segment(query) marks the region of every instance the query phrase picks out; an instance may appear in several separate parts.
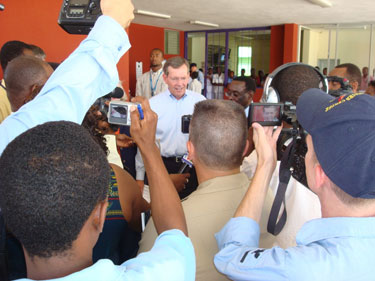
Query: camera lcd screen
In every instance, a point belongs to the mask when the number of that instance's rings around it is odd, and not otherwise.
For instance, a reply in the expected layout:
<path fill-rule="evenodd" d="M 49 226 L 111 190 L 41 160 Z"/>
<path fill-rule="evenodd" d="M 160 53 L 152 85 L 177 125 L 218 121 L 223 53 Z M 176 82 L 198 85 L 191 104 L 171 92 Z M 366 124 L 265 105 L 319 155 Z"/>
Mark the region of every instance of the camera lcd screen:
<path fill-rule="evenodd" d="M 251 123 L 256 122 L 262 125 L 263 126 L 277 126 L 281 125 L 281 120 L 282 114 L 283 104 L 258 103 L 252 103 L 250 109 L 251 119 Z"/>
<path fill-rule="evenodd" d="M 131 125 L 127 123 L 129 123 L 128 112 L 128 106 L 126 105 L 124 105 L 110 104 L 109 111 L 109 122 L 114 124 L 123 125 Z"/>
<path fill-rule="evenodd" d="M 70 0 L 70 5 L 79 6 L 87 6 L 89 2 L 89 0 L 72 0 L 71 2 Z"/>

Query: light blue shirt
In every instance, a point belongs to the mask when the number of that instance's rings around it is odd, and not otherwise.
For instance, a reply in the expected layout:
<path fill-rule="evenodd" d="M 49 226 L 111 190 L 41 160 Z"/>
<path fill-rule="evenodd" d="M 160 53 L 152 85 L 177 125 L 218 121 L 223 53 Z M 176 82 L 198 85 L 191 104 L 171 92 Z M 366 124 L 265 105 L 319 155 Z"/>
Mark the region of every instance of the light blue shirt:
<path fill-rule="evenodd" d="M 200 83 L 201 81 L 202 86 L 202 90 L 203 90 L 205 85 L 204 81 L 205 79 L 204 80 L 204 75 L 202 71 L 198 70 L 198 78 L 197 78 Z"/>
<path fill-rule="evenodd" d="M 168 90 L 153 97 L 149 100 L 151 109 L 158 114 L 158 120 L 156 134 L 156 140 L 160 140 L 160 147 L 161 155 L 165 157 L 182 156 L 187 153 L 187 148 L 186 144 L 190 135 L 181 133 L 181 117 L 184 115 L 189 115 L 193 114 L 195 104 L 200 101 L 205 100 L 205 97 L 200 94 L 187 90 L 182 98 L 178 100 Z M 143 180 L 145 171 L 143 163 L 140 156 L 139 150 L 137 154 L 136 164 L 137 180 Z"/>
<path fill-rule="evenodd" d="M 123 28 L 114 20 L 107 16 L 101 16 L 88 36 L 80 45 L 56 70 L 36 98 L 22 107 L 18 111 L 7 118 L 0 126 L 0 148 L 1 154 L 9 142 L 20 134 L 30 128 L 48 121 L 57 121 L 64 120 L 81 123 L 87 111 L 97 98 L 111 91 L 118 82 L 118 74 L 116 65 L 121 56 L 130 48 L 128 37 Z M 120 266 L 115 266 L 110 260 L 102 260 L 90 267 L 58 280 L 187 280 L 195 280 L 195 256 L 191 241 L 179 230 L 169 230 L 161 234 L 156 241 L 152 250 L 126 262 Z"/>
<path fill-rule="evenodd" d="M 233 280 L 265 280 L 269 281 L 276 280 L 285 280 L 294 281 L 309 280 L 330 281 L 334 280 L 347 281 L 359 280 L 363 281 L 375 280 L 374 270 L 375 248 L 375 217 L 361 218 L 340 217 L 332 218 L 316 219 L 305 223 L 295 238 L 298 246 L 286 249 L 276 247 L 269 249 L 258 249 L 259 237 L 259 226 L 254 220 L 244 217 L 238 217 L 230 220 L 219 233 L 215 234 L 220 252 L 215 255 L 214 262 L 217 269 Z"/>
<path fill-rule="evenodd" d="M 142 253 L 135 258 L 129 260 L 118 266 L 113 264 L 110 260 L 106 259 L 100 260 L 93 265 L 87 268 L 59 279 L 61 281 L 80 281 L 84 280 L 97 281 L 107 280 L 108 281 L 134 281 L 138 280 L 147 281 L 191 281 L 195 280 L 195 258 L 193 246 L 190 240 L 180 230 L 170 230 L 164 232 L 157 238 L 153 247 L 149 252 Z M 18 279 L 25 281 L 31 279 Z"/>
<path fill-rule="evenodd" d="M 20 108 L 17 112 L 12 114 L 0 124 L 0 154 L 13 139 L 25 131 L 40 124 L 50 121 L 71 121 L 80 124 L 89 108 L 97 98 L 106 94 L 113 90 L 116 86 L 119 79 L 116 65 L 120 58 L 130 47 L 128 36 L 122 27 L 114 20 L 107 16 L 101 16 L 88 36 L 80 45 L 54 72 L 36 98 L 31 101 Z"/>

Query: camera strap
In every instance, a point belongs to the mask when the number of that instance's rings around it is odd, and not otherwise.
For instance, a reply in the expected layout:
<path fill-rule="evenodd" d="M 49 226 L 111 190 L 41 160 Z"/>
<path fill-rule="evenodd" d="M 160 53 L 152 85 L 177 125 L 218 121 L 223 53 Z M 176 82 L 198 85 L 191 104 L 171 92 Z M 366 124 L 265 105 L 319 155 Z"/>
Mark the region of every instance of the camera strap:
<path fill-rule="evenodd" d="M 290 168 L 292 164 L 292 157 L 290 157 L 294 154 L 296 139 L 294 138 L 287 147 L 282 157 L 279 170 L 279 183 L 276 195 L 271 209 L 269 218 L 267 226 L 267 231 L 275 236 L 279 234 L 285 225 L 287 218 L 286 206 L 285 201 L 285 195 L 288 184 L 291 176 L 291 172 Z M 283 203 L 284 207 L 283 211 L 278 221 L 277 220 L 279 216 L 280 210 Z"/>

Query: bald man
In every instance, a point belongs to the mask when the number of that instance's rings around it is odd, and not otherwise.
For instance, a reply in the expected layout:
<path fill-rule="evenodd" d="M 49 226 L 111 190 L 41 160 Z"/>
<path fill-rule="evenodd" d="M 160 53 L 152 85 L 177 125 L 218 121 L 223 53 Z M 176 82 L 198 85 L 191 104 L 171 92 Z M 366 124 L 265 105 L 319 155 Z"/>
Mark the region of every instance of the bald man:
<path fill-rule="evenodd" d="M 9 62 L 13 59 L 19 56 L 24 55 L 28 55 L 32 56 L 33 53 L 29 45 L 21 41 L 8 41 L 1 47 L 0 54 L 0 61 L 1 67 L 4 72 Z M 11 109 L 10 104 L 4 87 L 4 82 L 5 81 L 1 80 L 0 85 L 0 123 L 9 115 L 11 114 Z"/>
<path fill-rule="evenodd" d="M 4 79 L 6 88 L 7 96 L 11 105 L 12 112 L 16 112 L 20 107 L 34 98 L 40 91 L 52 73 L 53 71 L 52 67 L 46 62 L 39 58 L 31 56 L 20 56 L 9 62 L 4 74 Z"/>

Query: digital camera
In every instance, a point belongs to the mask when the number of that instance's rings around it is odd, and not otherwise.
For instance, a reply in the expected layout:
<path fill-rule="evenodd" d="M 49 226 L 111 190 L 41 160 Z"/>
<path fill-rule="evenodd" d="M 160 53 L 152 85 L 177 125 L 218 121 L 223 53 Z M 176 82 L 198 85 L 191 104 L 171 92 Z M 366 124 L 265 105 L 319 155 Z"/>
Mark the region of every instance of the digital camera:
<path fill-rule="evenodd" d="M 192 115 L 183 115 L 181 118 L 181 132 L 185 134 L 188 134 L 189 132 L 190 120 L 191 122 Z"/>
<path fill-rule="evenodd" d="M 113 124 L 127 126 L 131 126 L 130 109 L 131 106 L 135 106 L 137 107 L 140 114 L 141 119 L 143 119 L 143 113 L 141 107 L 142 106 L 138 103 L 119 101 L 112 101 L 109 103 L 108 112 L 108 123 Z"/>

